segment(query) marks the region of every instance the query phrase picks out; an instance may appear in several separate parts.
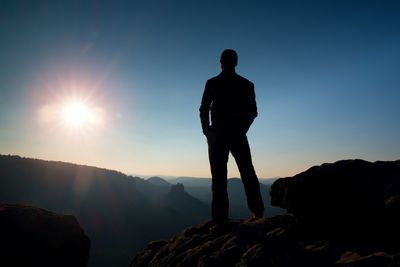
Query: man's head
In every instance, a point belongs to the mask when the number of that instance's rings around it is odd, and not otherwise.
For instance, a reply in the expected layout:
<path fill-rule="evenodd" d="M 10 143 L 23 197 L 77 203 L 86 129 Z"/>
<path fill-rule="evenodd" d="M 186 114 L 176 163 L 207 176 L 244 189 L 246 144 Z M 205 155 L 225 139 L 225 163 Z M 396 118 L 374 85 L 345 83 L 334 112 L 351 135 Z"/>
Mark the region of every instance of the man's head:
<path fill-rule="evenodd" d="M 222 52 L 220 60 L 221 66 L 223 70 L 228 69 L 234 69 L 236 66 L 238 62 L 238 56 L 236 52 L 232 49 L 226 49 Z"/>

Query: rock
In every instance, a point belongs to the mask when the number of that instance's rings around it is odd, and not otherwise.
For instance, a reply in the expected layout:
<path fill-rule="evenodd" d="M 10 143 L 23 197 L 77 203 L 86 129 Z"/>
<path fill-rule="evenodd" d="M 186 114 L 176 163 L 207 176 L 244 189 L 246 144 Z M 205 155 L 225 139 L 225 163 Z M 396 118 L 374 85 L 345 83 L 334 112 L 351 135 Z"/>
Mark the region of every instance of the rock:
<path fill-rule="evenodd" d="M 236 264 L 245 264 L 248 262 L 253 262 L 259 258 L 255 255 L 262 253 L 257 246 L 267 239 L 267 233 L 276 229 L 277 225 L 285 225 L 284 221 L 293 220 L 293 217 L 287 216 L 278 216 L 273 219 L 262 219 L 255 221 L 232 221 L 228 223 L 226 233 L 218 234 L 214 234 L 210 229 L 214 224 L 210 221 L 203 224 L 186 230 L 167 241 L 157 241 L 156 244 L 150 243 L 146 249 L 136 256 L 131 265 L 132 266 L 233 266 Z"/>
<path fill-rule="evenodd" d="M 317 227 L 321 230 L 335 235 L 339 234 L 344 235 L 352 234 L 362 236 L 368 233 L 368 238 L 373 234 L 380 236 L 387 230 L 388 218 L 393 215 L 393 210 L 398 210 L 399 204 L 398 197 L 400 193 L 400 161 L 378 161 L 374 163 L 362 160 L 344 160 L 329 164 L 324 164 L 310 168 L 306 171 L 292 177 L 277 179 L 270 188 L 271 204 L 285 209 L 312 227 Z M 389 229 L 390 234 L 395 229 Z"/>
<path fill-rule="evenodd" d="M 77 266 L 75 267 L 86 266 L 89 257 L 90 241 L 77 221 L 72 215 L 59 215 L 46 210 L 29 206 L 19 205 L 0 204 L 0 266 Z"/>
<path fill-rule="evenodd" d="M 176 185 L 172 185 L 170 189 L 170 192 L 173 193 L 183 193 L 184 191 L 184 185 L 181 183 L 177 183 Z"/>
<path fill-rule="evenodd" d="M 295 217 L 288 215 L 282 215 L 269 218 L 241 221 L 230 221 L 225 232 L 216 235 L 210 229 L 214 224 L 210 221 L 186 230 L 167 240 L 151 242 L 142 252 L 137 255 L 131 263 L 131 267 L 153 267 L 160 266 L 167 267 L 171 266 L 184 267 L 234 266 L 238 267 L 253 266 L 290 267 L 350 266 L 389 267 L 398 263 L 398 255 L 394 252 L 381 252 L 379 246 L 369 245 L 370 246 L 342 243 L 332 240 L 310 239 L 309 234 L 301 226 Z"/>

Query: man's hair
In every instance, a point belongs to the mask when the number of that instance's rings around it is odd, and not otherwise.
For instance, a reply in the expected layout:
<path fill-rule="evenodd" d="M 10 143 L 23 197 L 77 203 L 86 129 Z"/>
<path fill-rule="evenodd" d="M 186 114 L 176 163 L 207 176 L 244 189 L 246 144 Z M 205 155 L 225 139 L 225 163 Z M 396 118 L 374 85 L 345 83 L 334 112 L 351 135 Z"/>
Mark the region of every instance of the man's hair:
<path fill-rule="evenodd" d="M 225 49 L 222 53 L 221 55 L 220 62 L 223 66 L 235 67 L 237 65 L 238 61 L 238 56 L 235 50 L 231 49 Z"/>

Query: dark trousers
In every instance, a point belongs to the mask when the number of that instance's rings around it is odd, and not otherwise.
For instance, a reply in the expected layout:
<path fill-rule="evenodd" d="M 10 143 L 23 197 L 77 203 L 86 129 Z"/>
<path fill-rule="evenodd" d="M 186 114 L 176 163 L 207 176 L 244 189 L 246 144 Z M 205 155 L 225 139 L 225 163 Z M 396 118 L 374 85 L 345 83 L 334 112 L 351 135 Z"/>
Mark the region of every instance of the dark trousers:
<path fill-rule="evenodd" d="M 246 134 L 222 133 L 209 133 L 207 137 L 209 148 L 209 158 L 212 177 L 212 214 L 213 220 L 217 223 L 223 223 L 228 219 L 229 207 L 229 202 L 227 190 L 227 164 L 229 156 L 229 152 L 231 152 L 235 160 L 239 170 L 246 194 L 248 207 L 253 214 L 262 214 L 264 210 L 264 206 L 260 192 L 260 186 L 252 162 L 250 149 Z"/>

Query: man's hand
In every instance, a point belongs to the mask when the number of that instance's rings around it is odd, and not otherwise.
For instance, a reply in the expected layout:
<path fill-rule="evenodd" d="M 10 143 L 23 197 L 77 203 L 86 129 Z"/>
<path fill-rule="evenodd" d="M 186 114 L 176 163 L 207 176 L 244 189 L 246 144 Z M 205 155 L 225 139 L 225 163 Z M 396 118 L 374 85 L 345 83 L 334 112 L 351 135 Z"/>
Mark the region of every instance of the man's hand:
<path fill-rule="evenodd" d="M 205 131 L 203 131 L 203 132 L 206 137 L 208 144 L 210 145 L 215 143 L 217 139 L 217 135 L 215 131 L 215 130 L 210 127 Z"/>
<path fill-rule="evenodd" d="M 241 123 L 237 126 L 239 127 L 237 128 L 240 134 L 247 134 L 248 131 L 252 123 L 253 122 L 247 121 Z"/>
<path fill-rule="evenodd" d="M 209 136 L 208 135 L 212 130 L 210 126 L 203 128 L 203 133 L 205 136 Z"/>

